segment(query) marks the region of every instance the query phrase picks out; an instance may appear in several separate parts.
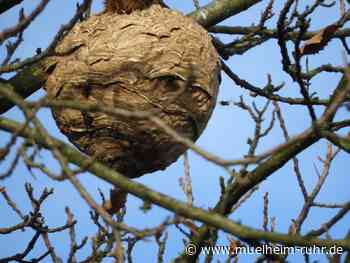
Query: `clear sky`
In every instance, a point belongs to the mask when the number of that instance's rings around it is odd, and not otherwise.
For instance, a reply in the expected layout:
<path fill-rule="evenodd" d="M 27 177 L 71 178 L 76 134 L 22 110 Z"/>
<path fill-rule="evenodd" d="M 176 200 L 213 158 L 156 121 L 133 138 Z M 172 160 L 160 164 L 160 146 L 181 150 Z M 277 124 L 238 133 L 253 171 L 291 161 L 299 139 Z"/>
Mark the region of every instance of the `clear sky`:
<path fill-rule="evenodd" d="M 87 235 L 92 236 L 96 230 L 90 219 L 88 207 L 68 182 L 57 183 L 38 173 L 36 180 L 29 174 L 22 162 L 8 180 L 0 182 L 0 186 L 5 186 L 20 208 L 27 212 L 30 204 L 25 196 L 24 182 L 32 182 L 37 194 L 45 187 L 55 187 L 55 193 L 46 203 L 43 211 L 49 227 L 63 225 L 66 220 L 64 208 L 69 205 L 78 221 L 77 230 L 78 239 Z M 269 192 L 270 200 L 270 216 L 277 217 L 277 231 L 287 232 L 293 218 L 297 216 L 302 205 L 302 196 L 298 188 L 291 161 L 259 186 L 259 190 L 230 217 L 249 226 L 261 228 L 262 224 L 263 197 L 265 192 Z M 206 130 L 197 142 L 200 147 L 228 159 L 241 157 L 248 151 L 247 136 L 252 136 L 254 132 L 253 124 L 247 113 L 231 105 L 225 107 L 218 104 Z M 266 83 L 267 73 L 271 74 L 274 83 L 286 82 L 285 95 L 298 95 L 298 88 L 281 69 L 279 50 L 275 41 L 270 41 L 241 56 L 233 56 L 228 63 L 234 72 L 253 83 L 261 86 Z M 25 43 L 14 56 L 21 58 L 31 56 L 38 47 L 45 48 L 61 25 L 69 20 L 75 9 L 76 1 L 52 0 L 45 10 L 24 34 Z M 219 183 L 219 176 L 227 178 L 226 171 L 207 162 L 191 152 L 189 154 L 195 205 L 205 209 L 214 206 L 218 199 L 220 190 Z M 349 201 L 350 195 L 348 189 L 349 175 L 345 169 L 350 157 L 342 151 L 335 160 L 331 168 L 329 177 L 317 201 L 323 202 L 338 203 Z M 181 200 L 186 199 L 179 185 L 179 179 L 183 174 L 183 158 L 164 171 L 147 175 L 136 180 L 154 189 Z M 162 222 L 169 213 L 161 208 L 155 207 L 152 211 L 145 214 L 139 209 L 143 202 L 129 195 L 125 223 L 141 228 L 154 226 Z M 317 179 L 315 166 L 322 168 L 317 156 L 326 156 L 326 141 L 321 141 L 298 156 L 302 173 L 308 190 L 312 189 Z M 297 134 L 310 125 L 310 119 L 305 109 L 299 107 L 281 106 L 286 119 L 286 124 L 291 134 Z M 7 236 L 0 236 L 0 258 L 22 251 L 32 235 L 31 230 Z M 322 64 L 342 65 L 341 45 L 336 41 L 332 41 L 325 51 L 321 52 L 316 56 L 309 57 L 310 67 Z M 263 2 L 241 14 L 227 20 L 222 24 L 238 26 L 248 26 L 258 21 L 261 12 L 268 2 Z M 218 100 L 238 101 L 241 94 L 247 102 L 251 102 L 248 93 L 239 88 L 223 74 L 223 78 Z M 302 234 L 316 228 L 334 214 L 334 210 L 314 208 L 302 228 Z M 318 91 L 321 97 L 327 96 L 339 78 L 339 75 L 325 74 L 312 80 L 313 91 Z M 135 262 L 156 262 L 156 247 L 153 242 L 140 242 L 134 252 Z M 174 227 L 169 229 L 169 238 L 165 256 L 166 262 L 175 257 L 183 248 L 182 237 Z M 322 9 L 312 22 L 312 29 L 317 29 L 336 21 L 339 16 L 338 7 L 331 10 Z M 80 179 L 92 195 L 98 200 L 98 187 L 107 195 L 110 185 L 85 173 Z M 284 141 L 280 128 L 276 125 L 269 136 L 264 139 L 257 151 L 262 152 Z M 50 112 L 42 109 L 38 115 L 52 135 L 65 141 L 68 141 L 58 130 Z M 19 221 L 15 214 L 5 205 L 4 200 L 0 198 L 0 227 L 7 226 Z M 69 243 L 67 233 L 52 235 L 52 241 L 62 258 L 66 260 Z M 329 232 L 333 238 L 343 238 L 350 224 L 349 214 Z M 15 8 L 0 16 L 0 29 L 13 25 L 17 20 L 18 8 Z M 192 0 L 182 1 L 169 0 L 165 2 L 175 9 L 188 13 L 194 9 Z M 54 171 L 59 171 L 57 164 L 48 153 L 42 152 L 42 161 Z M 7 113 L 6 117 L 23 120 L 20 110 L 14 108 Z M 27 14 L 39 1 L 24 1 L 23 6 Z M 5 144 L 10 136 L 0 131 L 0 147 Z M 101 1 L 94 1 L 93 12 L 101 11 Z M 222 233 L 219 244 L 228 245 L 227 235 Z M 33 257 L 43 252 L 41 244 L 34 249 Z M 346 118 L 349 114 L 342 108 L 337 118 Z M 284 1 L 276 0 L 274 11 L 278 11 Z M 30 97 L 35 99 L 45 94 L 42 90 Z M 0 61 L 4 56 L 4 46 L 0 46 Z M 251 262 L 251 257 L 242 257 L 240 262 Z M 89 247 L 78 254 L 82 256 L 87 254 L 90 249 L 90 242 Z M 300 262 L 301 257 L 292 257 L 290 262 Z M 218 36 L 222 41 L 231 41 L 230 37 Z M 1 172 L 10 163 L 1 163 Z M 256 103 L 260 106 L 266 102 L 260 98 Z M 272 19 L 267 25 L 274 26 L 276 20 Z M 265 128 L 272 115 L 268 113 Z M 210 1 L 200 1 L 201 6 Z M 314 1 L 304 1 L 310 3 Z"/>

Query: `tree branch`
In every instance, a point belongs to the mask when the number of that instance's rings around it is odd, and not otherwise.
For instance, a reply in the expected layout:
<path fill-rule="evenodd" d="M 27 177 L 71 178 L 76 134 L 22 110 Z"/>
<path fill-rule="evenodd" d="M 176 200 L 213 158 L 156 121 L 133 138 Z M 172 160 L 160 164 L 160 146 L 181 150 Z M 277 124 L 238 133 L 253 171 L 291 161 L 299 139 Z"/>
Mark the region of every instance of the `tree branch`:
<path fill-rule="evenodd" d="M 282 149 L 265 162 L 259 165 L 252 171 L 245 175 L 240 177 L 227 187 L 225 192 L 218 202 L 214 209 L 215 212 L 224 215 L 228 215 L 231 211 L 233 206 L 251 189 L 266 179 L 290 160 L 298 154 L 316 142 L 321 138 L 321 131 L 328 128 L 337 110 L 346 97 L 348 90 L 348 83 L 346 75 L 341 79 L 331 97 L 329 106 L 325 110 L 320 120 L 314 123 L 312 127 L 290 140 L 289 141 L 289 146 Z M 197 245 L 197 247 L 201 247 L 210 235 L 210 227 L 204 224 L 198 231 L 198 235 L 193 236 L 191 242 Z M 191 256 L 184 254 L 178 259 L 184 262 L 194 262 L 198 256 L 198 253 Z"/>
<path fill-rule="evenodd" d="M 144 200 L 148 200 L 156 204 L 181 216 L 200 221 L 213 227 L 221 229 L 226 232 L 234 235 L 242 239 L 249 240 L 255 239 L 258 240 L 265 240 L 291 246 L 318 246 L 331 247 L 335 245 L 343 248 L 350 251 L 350 240 L 332 240 L 312 238 L 305 238 L 301 236 L 291 236 L 274 232 L 266 232 L 238 224 L 215 212 L 208 212 L 202 209 L 194 207 L 190 207 L 185 203 L 158 192 L 152 190 L 142 184 L 132 181 L 115 171 L 97 162 L 92 162 L 86 169 L 98 177 Z M 46 148 L 50 149 L 50 145 L 47 144 L 45 138 L 35 129 L 23 129 L 20 123 L 4 118 L 0 118 L 0 128 L 12 133 L 20 131 L 19 134 L 24 137 L 32 139 L 38 144 Z M 77 150 L 67 144 L 60 141 L 50 136 L 50 140 L 54 143 L 56 148 L 73 163 L 79 166 L 84 166 L 87 160 L 86 156 L 82 154 Z"/>
<path fill-rule="evenodd" d="M 345 137 L 339 136 L 336 134 L 332 132 L 328 131 L 321 131 L 321 135 L 338 147 L 347 152 L 350 153 L 350 139 Z"/>
<path fill-rule="evenodd" d="M 229 17 L 245 10 L 262 0 L 217 0 L 188 15 L 193 18 L 200 24 L 205 27 L 209 27 Z M 48 76 L 45 65 L 46 64 L 45 60 L 32 65 L 24 69 L 14 77 L 7 81 L 4 80 L 0 81 L 0 88 L 9 88 L 17 92 L 22 98 L 26 98 L 39 89 L 45 82 Z M 0 96 L 0 114 L 2 114 L 14 106 L 14 104 Z M 201 15 L 201 14 L 205 14 L 205 18 Z"/>
<path fill-rule="evenodd" d="M 6 90 L 10 90 L 15 92 L 23 98 L 26 98 L 42 87 L 46 81 L 50 71 L 55 66 L 55 62 L 51 60 L 52 61 L 48 60 L 39 62 L 32 66 L 27 67 L 22 70 L 16 75 L 8 80 L 4 80 L 0 78 L 0 89 Z M 13 107 L 14 103 L 6 98 L 7 97 L 0 96 L 0 114 L 4 113 Z"/>
<path fill-rule="evenodd" d="M 0 14 L 4 13 L 5 12 L 15 6 L 21 3 L 24 0 L 0 0 Z"/>
<path fill-rule="evenodd" d="M 204 27 L 207 28 L 216 24 L 232 16 L 241 12 L 262 1 L 263 0 L 215 0 L 200 9 L 193 12 L 188 15 L 196 20 L 200 24 Z"/>

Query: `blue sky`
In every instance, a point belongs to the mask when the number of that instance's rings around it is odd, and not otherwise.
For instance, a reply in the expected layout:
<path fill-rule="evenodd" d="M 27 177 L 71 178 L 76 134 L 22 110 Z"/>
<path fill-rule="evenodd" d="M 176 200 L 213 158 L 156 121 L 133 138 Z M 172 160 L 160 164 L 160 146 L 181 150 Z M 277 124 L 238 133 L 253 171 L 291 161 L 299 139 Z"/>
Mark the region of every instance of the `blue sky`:
<path fill-rule="evenodd" d="M 24 182 L 31 182 L 38 193 L 45 187 L 55 187 L 55 193 L 45 204 L 43 212 L 49 226 L 63 225 L 66 220 L 64 208 L 69 205 L 78 221 L 77 232 L 78 238 L 94 235 L 96 228 L 90 220 L 88 207 L 68 182 L 57 183 L 38 173 L 36 179 L 32 178 L 21 162 L 12 177 L 2 182 L 22 210 L 28 212 L 30 204 L 24 193 Z M 263 194 L 269 192 L 270 199 L 270 216 L 277 216 L 277 231 L 287 232 L 292 219 L 297 216 L 302 204 L 302 196 L 298 188 L 291 161 L 281 169 L 260 185 L 258 191 L 240 208 L 230 218 L 259 229 L 262 225 Z M 241 157 L 248 151 L 247 136 L 253 136 L 254 126 L 247 113 L 233 106 L 224 107 L 218 104 L 206 129 L 196 144 L 207 150 L 228 159 Z M 298 96 L 298 88 L 281 69 L 279 50 L 275 41 L 270 41 L 241 56 L 234 56 L 228 62 L 233 71 L 256 85 L 264 85 L 270 72 L 275 85 L 285 81 L 286 87 L 282 95 Z M 32 55 L 38 47 L 45 48 L 61 25 L 69 20 L 74 12 L 76 1 L 66 1 L 52 0 L 45 10 L 24 34 L 25 43 L 17 52 L 15 57 L 24 58 Z M 219 176 L 228 177 L 223 169 L 207 162 L 190 151 L 189 156 L 195 202 L 196 206 L 206 209 L 214 206 L 219 197 Z M 346 184 L 349 180 L 345 168 L 349 156 L 342 151 L 334 161 L 327 181 L 317 200 L 321 202 L 340 203 L 349 201 L 350 195 Z M 147 175 L 136 180 L 154 189 L 181 200 L 186 200 L 178 182 L 183 173 L 183 158 L 164 171 Z M 154 226 L 162 222 L 169 213 L 161 208 L 155 207 L 152 211 L 145 214 L 139 209 L 143 202 L 129 195 L 125 223 L 141 228 Z M 311 190 L 317 179 L 314 166 L 322 167 L 317 158 L 326 154 L 326 141 L 321 141 L 298 156 L 302 173 L 308 190 Z M 305 108 L 281 105 L 290 134 L 297 134 L 310 125 L 310 119 Z M 0 236 L 0 258 L 22 251 L 32 235 L 31 231 L 16 233 L 10 236 Z M 309 58 L 310 67 L 327 63 L 342 65 L 341 44 L 337 41 L 332 41 L 325 51 Z M 262 2 L 245 12 L 227 20 L 223 24 L 237 26 L 248 26 L 257 21 L 267 1 Z M 252 102 L 247 93 L 238 87 L 223 74 L 218 101 L 222 100 L 237 101 L 242 94 L 247 102 Z M 337 82 L 339 75 L 325 74 L 312 80 L 312 89 L 326 98 Z M 302 228 L 302 234 L 316 227 L 334 215 L 334 210 L 314 208 Z M 140 242 L 134 251 L 135 262 L 156 262 L 156 247 L 153 242 Z M 182 237 L 175 228 L 169 228 L 169 238 L 165 258 L 167 262 L 183 250 Z M 331 9 L 321 9 L 312 22 L 312 29 L 318 29 L 335 21 L 339 16 L 338 7 Z M 88 174 L 84 174 L 79 178 L 93 196 L 98 200 L 98 188 L 102 189 L 107 195 L 110 185 Z M 258 152 L 262 152 L 284 141 L 280 128 L 277 124 L 269 136 L 259 145 Z M 41 110 L 38 115 L 52 135 L 67 142 L 65 137 L 58 130 L 49 110 Z M 68 233 L 53 234 L 51 239 L 62 258 L 66 260 L 68 248 Z M 0 227 L 9 225 L 19 221 L 15 214 L 9 210 L 1 198 L 0 212 L 2 216 Z M 18 7 L 0 16 L 0 29 L 13 25 L 17 20 Z M 350 218 L 349 214 L 329 233 L 335 238 L 342 238 L 348 229 Z M 194 9 L 192 1 L 181 1 L 169 0 L 165 2 L 175 9 L 188 13 Z M 54 171 L 59 171 L 59 167 L 49 154 L 42 152 L 42 161 Z M 6 113 L 6 117 L 23 120 L 22 114 L 15 108 Z M 28 14 L 39 1 L 24 1 L 23 7 Z M 5 144 L 9 137 L 6 133 L 0 132 L 0 147 Z M 101 8 L 101 1 L 94 1 L 93 10 L 97 13 Z M 346 118 L 349 114 L 342 108 L 336 118 Z M 226 235 L 222 233 L 219 244 L 224 245 L 228 243 Z M 42 252 L 40 243 L 30 256 L 35 256 Z M 284 1 L 277 0 L 273 11 L 278 11 Z M 29 99 L 35 99 L 44 95 L 42 89 Z M 240 262 L 251 262 L 251 257 L 242 257 Z M 266 128 L 272 114 L 268 114 L 264 124 Z M 230 37 L 219 36 L 222 41 L 231 41 Z M 0 59 L 4 57 L 4 45 L 0 49 Z M 266 102 L 260 98 L 256 103 L 261 106 Z M 83 256 L 89 252 L 89 248 L 77 255 Z M 9 163 L 1 163 L 1 170 L 5 169 Z M 299 262 L 300 258 L 292 257 L 291 262 Z M 268 26 L 274 26 L 276 20 L 272 19 Z M 200 1 L 201 6 L 210 1 Z M 314 1 L 304 1 L 309 4 Z"/>

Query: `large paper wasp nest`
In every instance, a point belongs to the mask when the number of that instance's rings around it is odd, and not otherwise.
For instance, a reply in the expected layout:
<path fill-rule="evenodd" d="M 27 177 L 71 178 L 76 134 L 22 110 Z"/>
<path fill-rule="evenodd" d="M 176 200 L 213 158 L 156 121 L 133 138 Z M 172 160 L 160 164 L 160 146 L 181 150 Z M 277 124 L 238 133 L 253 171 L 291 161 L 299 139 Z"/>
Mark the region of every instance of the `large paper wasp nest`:
<path fill-rule="evenodd" d="M 133 12 L 129 15 L 125 14 L 102 14 L 92 17 L 76 26 L 65 38 L 56 50 L 62 56 L 57 56 L 57 65 L 46 84 L 47 93 L 52 98 L 63 100 L 75 100 L 94 103 L 99 102 L 111 107 L 131 111 L 152 112 L 180 134 L 192 140 L 196 140 L 204 129 L 214 108 L 218 89 L 220 65 L 218 55 L 206 31 L 194 21 L 177 12 L 153 4 L 150 8 Z M 53 110 L 54 117 L 61 131 L 82 151 L 129 177 L 137 177 L 150 172 L 164 169 L 176 160 L 186 150 L 185 146 L 179 143 L 149 120 L 110 115 L 99 112 L 84 112 L 76 109 L 62 108 Z"/>

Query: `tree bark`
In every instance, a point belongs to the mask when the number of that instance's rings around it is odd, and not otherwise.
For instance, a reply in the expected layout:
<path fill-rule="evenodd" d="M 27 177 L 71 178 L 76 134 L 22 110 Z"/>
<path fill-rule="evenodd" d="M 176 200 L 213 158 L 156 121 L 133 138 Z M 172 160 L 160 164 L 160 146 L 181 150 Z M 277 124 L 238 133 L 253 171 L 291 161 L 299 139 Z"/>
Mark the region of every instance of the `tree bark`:
<path fill-rule="evenodd" d="M 22 70 L 16 75 L 8 80 L 0 79 L 0 89 L 10 89 L 17 92 L 22 98 L 26 98 L 42 87 L 48 76 L 48 68 L 52 69 L 53 64 L 51 60 L 48 64 L 47 59 L 43 59 L 42 61 L 29 66 Z M 212 26 L 224 20 L 229 17 L 239 13 L 262 1 L 263 0 L 216 0 L 196 11 L 189 14 L 189 15 L 205 28 Z M 12 102 L 0 96 L 0 114 L 2 114 L 14 106 Z M 6 3 L 9 1 L 3 0 L 0 3 L 4 2 Z"/>
<path fill-rule="evenodd" d="M 0 14 L 4 13 L 5 12 L 10 9 L 16 5 L 20 4 L 23 0 L 0 0 Z"/>

